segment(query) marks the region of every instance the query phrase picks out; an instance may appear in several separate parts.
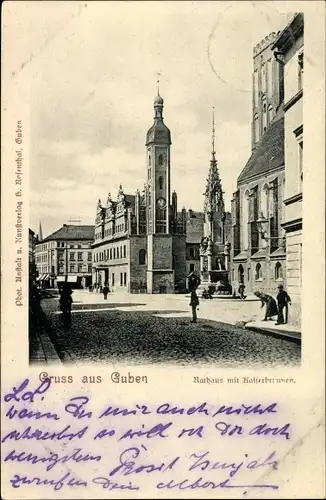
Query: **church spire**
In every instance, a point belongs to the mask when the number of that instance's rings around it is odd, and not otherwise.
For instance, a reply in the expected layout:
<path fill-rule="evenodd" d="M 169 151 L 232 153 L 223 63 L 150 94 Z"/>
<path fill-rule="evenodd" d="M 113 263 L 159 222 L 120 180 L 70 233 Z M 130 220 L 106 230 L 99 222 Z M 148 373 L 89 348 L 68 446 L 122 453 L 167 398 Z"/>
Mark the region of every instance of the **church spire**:
<path fill-rule="evenodd" d="M 224 204 L 222 187 L 218 169 L 216 157 L 215 142 L 215 109 L 213 106 L 212 129 L 212 157 L 210 163 L 209 171 L 206 185 L 204 207 L 204 212 L 211 218 L 214 212 L 223 213 L 224 211 Z"/>

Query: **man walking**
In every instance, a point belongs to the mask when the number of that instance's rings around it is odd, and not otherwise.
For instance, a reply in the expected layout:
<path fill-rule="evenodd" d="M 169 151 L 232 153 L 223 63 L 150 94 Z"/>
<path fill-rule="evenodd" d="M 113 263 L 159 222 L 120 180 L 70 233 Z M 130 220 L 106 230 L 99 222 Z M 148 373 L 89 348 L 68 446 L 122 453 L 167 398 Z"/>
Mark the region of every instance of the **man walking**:
<path fill-rule="evenodd" d="M 199 300 L 195 290 L 194 289 L 191 293 L 191 296 L 190 305 L 192 309 L 192 318 L 193 318 L 191 322 L 194 323 L 198 322 L 197 321 L 197 308 L 199 305 Z"/>
<path fill-rule="evenodd" d="M 243 300 L 245 299 L 244 293 L 245 289 L 245 286 L 242 280 L 239 285 L 238 292 L 240 296 L 240 299 Z"/>
<path fill-rule="evenodd" d="M 288 319 L 288 305 L 291 304 L 291 299 L 290 297 L 284 289 L 282 284 L 278 286 L 279 291 L 277 295 L 278 309 L 278 319 L 276 325 L 283 324 L 287 323 Z M 285 309 L 285 320 L 284 317 L 283 310 Z"/>

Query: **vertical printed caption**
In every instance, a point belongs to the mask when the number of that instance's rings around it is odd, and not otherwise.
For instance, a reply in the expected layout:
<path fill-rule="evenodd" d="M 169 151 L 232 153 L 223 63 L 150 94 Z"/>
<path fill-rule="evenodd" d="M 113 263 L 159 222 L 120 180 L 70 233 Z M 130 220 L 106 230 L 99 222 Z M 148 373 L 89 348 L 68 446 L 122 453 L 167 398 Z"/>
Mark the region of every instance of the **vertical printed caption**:
<path fill-rule="evenodd" d="M 15 281 L 16 285 L 15 298 L 15 306 L 23 306 L 23 286 L 22 288 L 23 280 L 23 200 L 22 202 L 23 190 L 23 132 L 22 121 L 18 120 L 16 125 L 15 136 L 15 175 L 14 179 L 15 185 L 15 195 L 16 199 L 15 208 L 15 250 L 14 254 L 15 262 Z"/>

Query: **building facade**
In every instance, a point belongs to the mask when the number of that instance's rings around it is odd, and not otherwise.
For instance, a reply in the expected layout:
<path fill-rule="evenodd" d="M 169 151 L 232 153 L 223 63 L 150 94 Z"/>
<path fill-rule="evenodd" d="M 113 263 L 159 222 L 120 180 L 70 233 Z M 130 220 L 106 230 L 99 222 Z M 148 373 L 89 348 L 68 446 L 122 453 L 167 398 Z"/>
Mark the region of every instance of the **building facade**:
<path fill-rule="evenodd" d="M 188 277 L 190 273 L 195 273 L 198 278 L 200 277 L 200 245 L 202 238 L 203 234 L 204 218 L 202 212 L 196 212 L 190 209 L 186 214 L 185 219 L 186 217 L 186 273 Z"/>
<path fill-rule="evenodd" d="M 35 246 L 37 241 L 37 237 L 32 229 L 29 228 L 29 235 L 28 252 L 29 274 L 29 280 L 33 282 L 36 280 L 37 275 L 37 271 L 35 257 Z"/>
<path fill-rule="evenodd" d="M 280 64 L 284 69 L 284 111 L 285 133 L 285 188 L 284 199 L 285 211 L 282 225 L 286 233 L 286 282 L 287 290 L 292 300 L 291 316 L 293 321 L 299 323 L 301 315 L 302 253 L 302 208 L 303 186 L 303 88 L 304 40 L 304 17 L 301 13 L 295 15 L 275 41 L 273 47 Z"/>
<path fill-rule="evenodd" d="M 285 234 L 282 224 L 284 220 L 284 192 L 285 188 L 284 145 L 284 113 L 282 103 L 284 91 L 283 78 L 283 68 L 274 57 L 273 46 L 278 34 L 272 33 L 253 49 L 253 99 L 252 154 L 237 180 L 237 191 L 233 194 L 232 207 L 232 285 L 236 293 L 240 283 L 244 283 L 247 293 L 262 291 L 276 296 L 278 284 L 284 283 L 286 263 Z"/>
<path fill-rule="evenodd" d="M 215 146 L 214 114 L 213 116 L 212 156 L 210 163 L 204 198 L 203 229 L 203 233 L 200 246 L 200 288 L 206 288 L 216 289 L 217 283 L 221 282 L 227 284 L 229 283 L 230 236 L 231 223 L 230 225 L 231 214 L 225 211 L 224 199 L 224 195 L 217 165 Z"/>
<path fill-rule="evenodd" d="M 93 282 L 102 285 L 107 282 L 112 290 L 124 290 L 132 292 L 167 293 L 186 289 L 186 211 L 179 213 L 177 209 L 177 195 L 175 191 L 171 193 L 171 134 L 163 119 L 163 98 L 158 94 L 154 101 L 154 122 L 146 136 L 146 156 L 145 183 L 143 193 L 137 191 L 135 195 L 125 194 L 121 185 L 116 200 L 112 201 L 110 193 L 105 204 L 98 202 L 96 211 L 95 230 L 95 238 L 92 246 L 93 258 Z"/>
<path fill-rule="evenodd" d="M 64 224 L 61 228 L 35 244 L 35 257 L 37 272 L 37 281 L 44 287 L 53 287 L 58 286 L 66 280 L 74 286 L 88 287 L 91 283 L 92 271 L 92 252 L 91 247 L 94 237 L 94 226 L 88 225 L 70 225 Z"/>

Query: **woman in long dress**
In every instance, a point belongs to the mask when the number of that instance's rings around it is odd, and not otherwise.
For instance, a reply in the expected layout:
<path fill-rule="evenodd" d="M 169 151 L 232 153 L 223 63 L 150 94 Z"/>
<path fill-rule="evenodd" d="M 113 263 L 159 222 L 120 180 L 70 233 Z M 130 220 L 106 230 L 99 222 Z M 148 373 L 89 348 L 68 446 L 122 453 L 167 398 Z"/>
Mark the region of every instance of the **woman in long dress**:
<path fill-rule="evenodd" d="M 274 317 L 278 315 L 278 309 L 276 301 L 273 297 L 267 294 L 260 292 L 255 292 L 255 294 L 261 301 L 261 305 L 262 309 L 266 304 L 265 314 L 265 318 L 264 316 L 263 321 L 271 320 Z"/>

